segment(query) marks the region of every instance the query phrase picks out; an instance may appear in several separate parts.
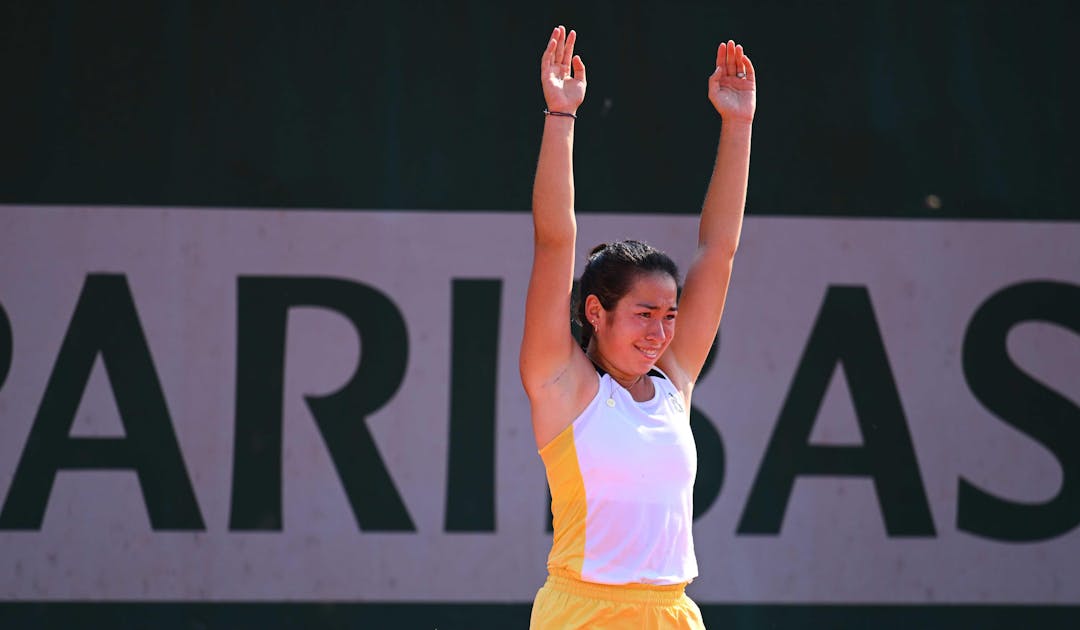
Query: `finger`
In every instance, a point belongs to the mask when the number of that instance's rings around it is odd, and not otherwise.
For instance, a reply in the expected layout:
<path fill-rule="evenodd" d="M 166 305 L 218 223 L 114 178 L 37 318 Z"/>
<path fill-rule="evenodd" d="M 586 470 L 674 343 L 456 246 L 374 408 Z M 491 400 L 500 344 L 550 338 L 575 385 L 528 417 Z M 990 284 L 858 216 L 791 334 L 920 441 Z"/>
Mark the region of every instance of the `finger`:
<path fill-rule="evenodd" d="M 736 45 L 735 50 L 736 77 L 745 77 L 745 66 L 744 59 L 745 57 L 742 45 Z"/>
<path fill-rule="evenodd" d="M 754 67 L 749 57 L 744 55 L 743 60 L 745 64 L 746 68 L 746 79 L 751 81 L 755 81 L 755 74 Z"/>
<path fill-rule="evenodd" d="M 558 29 L 556 26 L 551 33 L 545 49 L 541 57 L 541 71 L 546 74 L 549 70 L 550 65 L 554 59 L 554 55 L 557 45 L 557 40 Z"/>
<path fill-rule="evenodd" d="M 728 76 L 734 76 L 737 71 L 735 60 L 735 44 L 733 40 L 729 40 L 727 43 L 726 58 L 725 56 L 726 64 L 726 71 Z"/>
<path fill-rule="evenodd" d="M 718 47 L 716 66 L 720 77 L 726 76 L 726 43 L 721 43 Z"/>
<path fill-rule="evenodd" d="M 555 31 L 553 31 L 552 35 L 547 44 L 546 48 L 542 54 L 541 61 L 542 69 L 546 70 L 549 65 L 554 61 L 554 54 L 557 44 L 555 37 Z"/>
<path fill-rule="evenodd" d="M 558 27 L 555 27 L 549 36 L 549 42 L 557 40 L 558 34 Z"/>
<path fill-rule="evenodd" d="M 581 55 L 575 55 L 572 60 L 574 77 L 580 81 L 586 84 L 586 71 L 585 66 L 580 56 Z"/>
<path fill-rule="evenodd" d="M 560 25 L 557 30 L 558 32 L 555 39 L 557 43 L 554 55 L 554 63 L 558 64 L 562 64 L 563 60 L 565 45 L 565 31 L 564 27 Z"/>
<path fill-rule="evenodd" d="M 572 60 L 574 56 L 574 47 L 577 36 L 576 31 L 571 30 L 568 35 L 566 44 L 563 64 L 570 68 Z"/>

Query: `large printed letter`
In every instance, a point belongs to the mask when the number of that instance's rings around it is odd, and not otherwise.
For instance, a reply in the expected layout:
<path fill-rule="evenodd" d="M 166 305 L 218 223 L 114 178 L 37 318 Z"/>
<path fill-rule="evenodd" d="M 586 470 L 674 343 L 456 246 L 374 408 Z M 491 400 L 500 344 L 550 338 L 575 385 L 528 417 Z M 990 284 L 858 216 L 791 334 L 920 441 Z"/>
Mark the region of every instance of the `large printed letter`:
<path fill-rule="evenodd" d="M 3 386 L 13 357 L 13 345 L 12 332 L 8 318 L 1 304 L 0 306 L 0 389 Z"/>
<path fill-rule="evenodd" d="M 691 405 L 690 422 L 696 446 L 698 459 L 698 467 L 693 490 L 693 500 L 694 506 L 693 517 L 695 521 L 707 512 L 718 498 L 723 485 L 726 461 L 723 441 L 719 432 L 709 418 L 695 406 Z M 699 382 L 707 374 L 720 350 L 720 331 L 699 374 Z"/>
<path fill-rule="evenodd" d="M 445 530 L 461 532 L 495 532 L 495 411 L 501 288 L 501 279 L 454 279 L 453 283 L 452 318 L 450 427 Z"/>
<path fill-rule="evenodd" d="M 0 529 L 40 529 L 56 473 L 62 469 L 132 469 L 136 472 L 154 530 L 204 530 L 203 521 L 181 456 L 162 391 L 126 279 L 123 275 L 88 274 L 48 383 L 0 517 Z M 126 436 L 122 438 L 71 438 L 69 434 L 95 360 L 100 353 L 114 395 Z"/>
<path fill-rule="evenodd" d="M 980 306 L 968 327 L 963 343 L 963 368 L 968 384 L 979 401 L 1008 424 L 1032 438 L 1051 452 L 1062 468 L 1063 477 L 1060 489 L 1054 499 L 1041 503 L 1023 503 L 1011 501 L 990 494 L 961 478 L 958 485 L 957 528 L 987 538 L 1008 541 L 1037 541 L 1062 535 L 1080 525 L 1080 410 L 1074 403 L 1026 374 L 1008 356 L 1006 337 L 1013 326 L 1026 321 L 1044 321 L 1063 326 L 1080 335 L 1080 286 L 1046 281 L 1023 283 L 1002 289 Z"/>
<path fill-rule="evenodd" d="M 738 528 L 740 534 L 778 534 L 796 478 L 801 475 L 834 476 L 867 476 L 872 477 L 889 536 L 934 536 L 935 530 L 902 407 L 866 287 L 832 287 L 828 290 L 760 468 Z M 807 442 L 837 363 L 843 366 L 863 440 L 863 446 L 813 445 Z"/>
<path fill-rule="evenodd" d="M 238 344 L 235 454 L 230 522 L 230 530 L 282 530 L 282 416 L 287 318 L 290 307 L 314 307 L 330 309 L 346 317 L 360 334 L 362 355 L 352 379 L 336 392 L 322 397 L 305 396 L 361 528 L 370 531 L 414 531 L 414 525 L 375 445 L 364 419 L 390 400 L 402 382 L 407 360 L 407 332 L 400 311 L 384 294 L 368 286 L 341 279 L 310 277 L 239 277 L 238 282 Z"/>

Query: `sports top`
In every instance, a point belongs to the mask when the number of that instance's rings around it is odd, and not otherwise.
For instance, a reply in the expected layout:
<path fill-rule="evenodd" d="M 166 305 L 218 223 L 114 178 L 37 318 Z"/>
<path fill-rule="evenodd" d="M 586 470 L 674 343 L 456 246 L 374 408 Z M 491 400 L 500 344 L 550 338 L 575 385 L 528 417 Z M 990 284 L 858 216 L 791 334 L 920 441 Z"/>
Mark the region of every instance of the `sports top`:
<path fill-rule="evenodd" d="M 689 582 L 698 575 L 692 536 L 692 496 L 697 464 L 696 448 L 690 427 L 688 405 L 669 379 L 658 368 L 648 372 L 656 393 L 651 400 L 639 402 L 600 368 L 598 393 L 574 422 L 540 450 L 552 498 L 554 538 L 547 565 L 549 573 L 602 584 L 673 584 Z"/>

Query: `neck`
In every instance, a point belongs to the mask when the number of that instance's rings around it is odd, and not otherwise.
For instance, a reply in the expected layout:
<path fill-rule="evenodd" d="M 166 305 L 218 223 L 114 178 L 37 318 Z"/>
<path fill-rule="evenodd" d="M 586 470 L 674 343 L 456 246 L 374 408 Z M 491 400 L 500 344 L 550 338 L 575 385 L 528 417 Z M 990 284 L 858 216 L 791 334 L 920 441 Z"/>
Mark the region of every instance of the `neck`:
<path fill-rule="evenodd" d="M 606 372 L 620 385 L 625 389 L 629 390 L 643 379 L 644 374 L 637 374 L 625 372 L 615 367 L 603 357 L 603 355 L 597 351 L 594 344 L 591 344 L 587 355 L 593 362 L 601 367 Z"/>
<path fill-rule="evenodd" d="M 629 381 L 625 381 L 622 379 L 614 377 L 611 377 L 625 389 L 629 391 L 636 385 L 644 378 L 644 374 L 640 374 L 632 380 Z"/>

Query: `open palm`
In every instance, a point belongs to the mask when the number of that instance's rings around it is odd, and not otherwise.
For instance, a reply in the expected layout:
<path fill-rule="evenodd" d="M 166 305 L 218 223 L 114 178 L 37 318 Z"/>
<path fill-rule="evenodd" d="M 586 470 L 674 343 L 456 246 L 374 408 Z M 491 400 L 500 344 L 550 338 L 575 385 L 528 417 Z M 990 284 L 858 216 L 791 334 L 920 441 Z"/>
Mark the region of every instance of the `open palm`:
<path fill-rule="evenodd" d="M 586 87 L 585 67 L 580 57 L 573 54 L 576 38 L 576 32 L 572 30 L 567 34 L 565 27 L 559 26 L 554 30 L 541 59 L 541 80 L 546 104 L 550 111 L 574 113 L 581 104 L 584 98 Z"/>
<path fill-rule="evenodd" d="M 743 47 L 730 40 L 719 45 L 716 60 L 716 69 L 708 80 L 708 92 L 710 100 L 724 120 L 735 120 L 752 121 L 756 107 L 756 79 L 753 64 L 743 51 Z"/>

